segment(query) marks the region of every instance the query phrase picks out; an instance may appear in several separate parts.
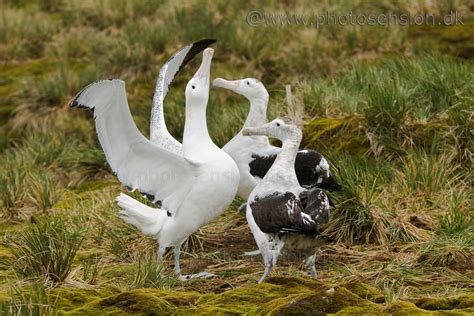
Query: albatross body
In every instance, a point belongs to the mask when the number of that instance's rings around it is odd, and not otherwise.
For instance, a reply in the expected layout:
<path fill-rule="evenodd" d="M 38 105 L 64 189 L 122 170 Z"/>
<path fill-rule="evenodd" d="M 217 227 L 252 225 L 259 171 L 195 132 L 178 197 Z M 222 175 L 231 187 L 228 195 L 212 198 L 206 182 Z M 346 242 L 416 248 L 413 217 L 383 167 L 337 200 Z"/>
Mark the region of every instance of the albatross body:
<path fill-rule="evenodd" d="M 135 125 L 128 106 L 124 82 L 116 79 L 100 81 L 90 85 L 80 92 L 72 102 L 72 106 L 80 106 L 93 109 L 98 137 L 109 164 L 122 183 L 133 190 L 137 189 L 161 202 L 162 207 L 158 209 L 149 207 L 124 194 L 117 198 L 118 204 L 122 207 L 121 218 L 141 230 L 144 234 L 152 236 L 159 242 L 158 258 L 159 262 L 168 247 L 175 247 L 175 272 L 180 275 L 179 257 L 181 244 L 193 233 L 219 216 L 232 201 L 236 193 L 239 181 L 239 172 L 234 161 L 212 142 L 207 129 L 206 120 L 206 111 L 209 94 L 210 68 L 213 50 L 208 48 L 204 51 L 202 64 L 194 76 L 188 83 L 186 89 L 186 117 L 181 154 L 155 144 L 144 137 Z"/>
<path fill-rule="evenodd" d="M 283 143 L 282 148 L 271 168 L 250 194 L 246 208 L 247 221 L 262 255 L 265 266 L 265 271 L 259 283 L 263 282 L 277 262 L 279 255 L 283 254 L 289 259 L 306 257 L 306 265 L 310 270 L 312 277 L 317 278 L 314 255 L 317 248 L 324 244 L 324 239 L 319 236 L 318 225 L 327 223 L 329 216 L 329 199 L 322 189 L 316 188 L 305 189 L 300 185 L 294 168 L 298 149 L 302 135 L 301 131 L 286 118 L 279 118 L 260 127 L 245 128 L 242 135 L 265 135 L 280 139 Z"/>
<path fill-rule="evenodd" d="M 241 179 L 237 194 L 244 199 L 248 199 L 249 195 L 255 187 L 264 177 L 274 162 L 281 148 L 273 146 L 269 143 L 267 136 L 258 135 L 248 136 L 244 136 L 241 130 L 237 135 L 232 138 L 222 149 L 233 158 L 239 168 Z M 297 152 L 295 168 L 297 177 L 300 185 L 307 188 L 316 187 L 332 191 L 339 191 L 341 188 L 330 171 L 330 167 L 328 161 L 320 154 L 313 150 L 301 150 Z M 269 95 L 263 84 L 259 80 L 252 78 L 230 81 L 220 78 L 216 78 L 213 82 L 214 86 L 228 89 L 247 98 L 250 102 L 250 110 L 243 127 L 244 128 L 260 126 L 266 123 L 267 119 L 266 115 Z"/>

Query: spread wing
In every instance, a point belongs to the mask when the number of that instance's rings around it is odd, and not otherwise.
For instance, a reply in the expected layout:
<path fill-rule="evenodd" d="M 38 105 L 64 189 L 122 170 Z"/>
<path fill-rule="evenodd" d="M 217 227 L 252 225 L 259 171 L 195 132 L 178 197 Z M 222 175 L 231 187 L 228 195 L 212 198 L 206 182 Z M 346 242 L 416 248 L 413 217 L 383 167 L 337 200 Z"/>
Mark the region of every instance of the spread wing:
<path fill-rule="evenodd" d="M 213 39 L 204 39 L 186 46 L 180 50 L 167 61 L 161 68 L 156 84 L 151 114 L 150 133 L 150 140 L 155 144 L 172 152 L 180 154 L 182 151 L 182 145 L 168 132 L 164 118 L 163 105 L 170 85 L 177 73 L 198 54 L 216 41 Z"/>
<path fill-rule="evenodd" d="M 99 140 L 108 162 L 120 181 L 131 190 L 137 189 L 144 194 L 153 196 L 155 201 L 160 200 L 164 209 L 173 214 L 177 212 L 182 202 L 189 192 L 197 176 L 197 167 L 195 163 L 191 163 L 181 156 L 154 145 L 141 134 L 134 122 L 128 104 L 124 82 L 116 79 L 95 82 L 83 89 L 71 103 L 71 106 L 85 107 L 94 111 L 95 124 Z"/>

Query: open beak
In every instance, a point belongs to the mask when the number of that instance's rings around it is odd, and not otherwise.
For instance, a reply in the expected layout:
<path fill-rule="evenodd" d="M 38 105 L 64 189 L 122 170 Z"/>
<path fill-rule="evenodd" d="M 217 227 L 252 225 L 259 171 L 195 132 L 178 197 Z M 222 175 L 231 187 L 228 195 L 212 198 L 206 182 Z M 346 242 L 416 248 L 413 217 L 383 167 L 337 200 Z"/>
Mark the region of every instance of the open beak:
<path fill-rule="evenodd" d="M 194 78 L 201 79 L 205 79 L 209 80 L 210 78 L 210 68 L 213 55 L 214 51 L 212 48 L 206 48 L 203 53 L 203 57 L 201 65 L 197 71 L 194 76 Z"/>
<path fill-rule="evenodd" d="M 270 123 L 268 123 L 259 127 L 249 127 L 245 128 L 242 130 L 242 134 L 245 136 L 262 135 L 268 136 L 268 132 L 270 128 Z"/>
<path fill-rule="evenodd" d="M 235 80 L 231 81 L 220 78 L 216 78 L 213 82 L 213 86 L 223 88 L 236 92 L 236 89 L 239 87 L 241 80 Z"/>

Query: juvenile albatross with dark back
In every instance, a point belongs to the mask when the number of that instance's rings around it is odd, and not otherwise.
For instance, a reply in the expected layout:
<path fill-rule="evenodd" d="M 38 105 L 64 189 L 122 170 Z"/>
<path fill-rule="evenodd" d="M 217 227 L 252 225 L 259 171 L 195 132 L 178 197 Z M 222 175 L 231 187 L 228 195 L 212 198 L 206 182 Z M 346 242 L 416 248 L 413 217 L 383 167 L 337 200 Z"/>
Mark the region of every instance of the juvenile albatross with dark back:
<path fill-rule="evenodd" d="M 324 244 L 324 239 L 319 235 L 318 226 L 328 222 L 330 205 L 329 199 L 322 189 L 314 187 L 307 189 L 300 185 L 295 170 L 295 162 L 302 135 L 301 130 L 287 118 L 279 118 L 260 127 L 243 128 L 242 135 L 264 135 L 282 140 L 282 148 L 270 169 L 263 178 L 252 191 L 247 202 L 246 213 L 247 220 L 263 258 L 265 266 L 265 271 L 259 283 L 263 282 L 277 262 L 278 256 L 282 254 L 289 258 L 305 257 L 307 266 L 313 277 L 317 277 L 314 254 L 318 247 Z"/>

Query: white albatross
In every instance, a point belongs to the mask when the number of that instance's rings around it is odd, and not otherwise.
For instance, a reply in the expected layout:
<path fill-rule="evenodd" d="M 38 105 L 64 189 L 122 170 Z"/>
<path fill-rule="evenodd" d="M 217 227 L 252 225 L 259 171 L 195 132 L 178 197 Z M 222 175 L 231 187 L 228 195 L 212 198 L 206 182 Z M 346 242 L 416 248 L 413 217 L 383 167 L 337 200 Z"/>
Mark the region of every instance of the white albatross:
<path fill-rule="evenodd" d="M 168 92 L 169 87 L 177 73 L 198 54 L 217 40 L 212 39 L 204 39 L 188 45 L 182 48 L 173 55 L 162 67 L 157 78 L 153 99 L 150 124 L 150 140 L 155 144 L 177 154 L 182 154 L 182 144 L 173 137 L 169 132 L 166 126 L 164 115 L 163 106 L 164 100 Z"/>
<path fill-rule="evenodd" d="M 295 259 L 301 257 L 306 258 L 306 265 L 310 270 L 312 276 L 317 279 L 317 274 L 315 266 L 315 252 L 325 241 L 318 232 L 318 225 L 327 223 L 329 216 L 329 199 L 322 189 L 316 188 L 306 189 L 300 186 L 295 170 L 295 162 L 302 135 L 301 130 L 297 127 L 287 118 L 279 118 L 260 127 L 243 128 L 243 135 L 264 135 L 282 140 L 282 149 L 268 172 L 252 191 L 247 202 L 246 213 L 247 221 L 262 255 L 265 267 L 265 271 L 259 282 L 263 282 L 277 262 L 278 256 L 282 254 L 289 259 Z"/>
<path fill-rule="evenodd" d="M 239 168 L 241 179 L 237 194 L 244 199 L 248 199 L 250 193 L 266 174 L 272 165 L 281 149 L 270 144 L 267 136 L 257 135 L 249 136 L 244 136 L 240 130 L 222 149 L 233 158 Z M 250 103 L 250 110 L 243 127 L 244 128 L 260 126 L 267 123 L 267 107 L 269 99 L 269 95 L 265 87 L 259 80 L 252 78 L 231 81 L 220 78 L 216 78 L 213 82 L 213 86 L 228 89 L 247 98 Z M 297 177 L 300 185 L 306 188 L 316 187 L 332 191 L 338 191 L 342 188 L 337 182 L 330 170 L 329 162 L 321 154 L 313 150 L 305 150 L 297 151 L 295 168 Z"/>
<path fill-rule="evenodd" d="M 117 79 L 98 81 L 88 86 L 79 93 L 70 105 L 93 109 L 98 137 L 108 162 L 120 181 L 126 186 L 154 196 L 162 205 L 161 209 L 151 208 L 124 194 L 117 197 L 118 204 L 122 207 L 121 218 L 135 226 L 145 234 L 154 237 L 158 243 L 158 260 L 161 264 L 163 255 L 169 247 L 174 247 L 175 273 L 181 274 L 179 262 L 181 244 L 193 233 L 219 216 L 232 201 L 236 193 L 240 177 L 236 164 L 229 156 L 213 143 L 209 135 L 206 122 L 206 112 L 209 94 L 211 60 L 214 51 L 208 47 L 204 52 L 201 66 L 186 86 L 186 117 L 181 155 L 167 150 L 154 144 L 143 136 L 135 125 L 128 105 L 124 82 Z M 205 277 L 210 274 L 202 273 L 190 277 Z"/>

